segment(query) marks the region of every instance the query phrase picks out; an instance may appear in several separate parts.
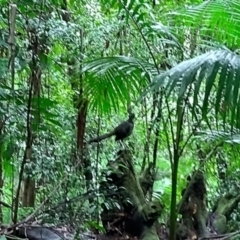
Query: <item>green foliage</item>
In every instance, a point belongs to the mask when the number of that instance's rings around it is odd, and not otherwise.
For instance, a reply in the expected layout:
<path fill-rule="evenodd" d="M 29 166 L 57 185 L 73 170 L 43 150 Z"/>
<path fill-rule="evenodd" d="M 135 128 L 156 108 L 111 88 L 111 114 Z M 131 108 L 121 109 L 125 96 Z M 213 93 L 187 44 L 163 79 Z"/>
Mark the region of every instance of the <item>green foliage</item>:
<path fill-rule="evenodd" d="M 191 100 L 191 104 L 187 105 L 191 108 L 193 116 L 196 113 L 196 107 L 200 108 L 205 119 L 210 110 L 214 107 L 216 116 L 221 113 L 221 115 L 224 123 L 226 120 L 227 116 L 232 126 L 239 127 L 238 115 L 240 111 L 239 96 L 239 79 L 240 71 L 239 67 L 240 59 L 237 55 L 229 51 L 223 50 L 216 50 L 185 61 L 176 66 L 170 70 L 156 77 L 153 83 L 150 84 L 148 91 L 145 92 L 143 96 L 149 91 L 156 92 L 159 88 L 164 87 L 167 99 L 173 91 L 177 94 L 177 105 L 182 105 L 185 100 L 186 96 Z M 222 103 L 225 109 L 220 108 Z"/>
<path fill-rule="evenodd" d="M 199 34 L 203 38 L 198 40 L 204 44 L 210 39 L 219 43 L 223 45 L 224 44 L 229 47 L 236 48 L 239 44 L 239 35 L 240 31 L 239 24 L 240 20 L 239 15 L 239 1 L 235 0 L 231 0 L 221 1 L 217 0 L 215 1 L 205 1 L 197 6 L 189 7 L 188 9 L 184 9 L 177 12 L 169 13 L 168 14 L 170 18 L 175 18 L 175 22 L 178 23 L 177 27 L 190 28 L 199 32 Z"/>
<path fill-rule="evenodd" d="M 209 186 L 209 194 L 213 203 L 217 196 L 233 189 L 237 189 L 239 139 L 240 113 L 239 90 L 240 62 L 238 54 L 239 38 L 239 4 L 238 0 L 214 1 L 181 1 L 177 7 L 175 1 L 118 1 L 114 0 L 88 1 L 68 1 L 66 10 L 59 1 L 29 1 L 23 3 L 15 1 L 18 7 L 15 36 L 16 44 L 14 76 L 9 65 L 9 60 L 12 53 L 8 40 L 9 35 L 8 16 L 8 1 L 1 1 L 0 28 L 0 123 L 4 122 L 4 127 L 0 131 L 0 159 L 4 183 L 2 200 L 11 205 L 16 193 L 20 167 L 23 159 L 27 141 L 29 100 L 30 106 L 31 132 L 34 138 L 31 148 L 32 152 L 31 160 L 24 165 L 24 177 L 29 176 L 36 181 L 36 206 L 50 196 L 40 213 L 48 215 L 45 221 L 63 223 L 68 219 L 77 225 L 104 231 L 97 220 L 104 198 L 97 195 L 99 183 L 102 179 L 100 172 L 105 170 L 108 161 L 114 159 L 118 147 L 112 139 L 106 141 L 98 145 L 88 146 L 86 156 L 90 163 L 88 168 L 93 174 L 92 182 L 86 182 L 84 175 L 85 167 L 76 149 L 77 121 L 79 110 L 75 107 L 86 99 L 87 103 L 86 126 L 84 140 L 96 135 L 110 131 L 121 121 L 125 119 L 127 106 L 132 102 L 137 117 L 134 132 L 129 141 L 132 150 L 137 171 L 141 172 L 144 158 L 150 162 L 154 162 L 154 146 L 157 137 L 160 143 L 157 149 L 156 166 L 158 170 L 153 195 L 160 198 L 166 205 L 166 215 L 169 215 L 172 189 L 171 175 L 172 167 L 171 162 L 176 130 L 183 114 L 182 136 L 179 146 L 184 148 L 178 168 L 177 200 L 181 199 L 181 191 L 186 185 L 186 178 L 195 168 L 199 167 L 196 144 L 200 144 L 202 149 L 209 153 L 208 144 L 219 147 L 204 166 Z M 30 81 L 34 67 L 40 67 L 38 71 L 40 82 L 33 82 L 40 88 L 40 93 L 29 98 Z M 6 207 L 3 211 L 3 223 L 10 223 L 12 211 Z M 220 154 L 228 166 L 224 171 L 225 179 L 220 178 L 221 173 Z M 32 209 L 20 208 L 19 216 L 26 217 Z M 158 125 L 157 113 L 150 111 L 160 105 L 161 117 Z M 164 93 L 158 99 L 152 99 L 160 90 Z M 70 13 L 67 22 L 65 13 Z M 91 193 L 86 194 L 87 185 Z M 76 167 L 76 162 L 81 162 L 80 166 Z M 159 126 L 160 133 L 155 136 Z M 148 137 L 149 127 L 152 131 Z M 149 143 L 148 149 L 145 142 Z"/>
<path fill-rule="evenodd" d="M 116 112 L 119 111 L 119 107 L 118 100 L 122 101 L 122 104 L 129 103 L 135 99 L 142 88 L 144 86 L 149 82 L 151 77 L 155 72 L 154 66 L 142 60 L 129 57 L 108 57 L 106 58 L 97 59 L 87 63 L 81 72 L 88 72 L 86 79 L 86 93 L 91 101 L 92 105 L 89 106 L 92 107 L 97 108 L 99 112 L 109 112 L 113 108 Z"/>

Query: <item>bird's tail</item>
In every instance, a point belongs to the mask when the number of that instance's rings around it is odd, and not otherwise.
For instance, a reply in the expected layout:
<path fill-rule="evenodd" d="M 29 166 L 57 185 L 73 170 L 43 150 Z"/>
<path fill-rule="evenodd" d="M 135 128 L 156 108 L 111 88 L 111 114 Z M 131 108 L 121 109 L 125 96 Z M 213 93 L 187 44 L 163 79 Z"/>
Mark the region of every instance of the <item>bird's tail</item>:
<path fill-rule="evenodd" d="M 90 139 L 88 142 L 90 145 L 90 143 L 99 142 L 114 135 L 115 133 L 113 130 L 112 132 L 104 134 L 95 138 Z"/>

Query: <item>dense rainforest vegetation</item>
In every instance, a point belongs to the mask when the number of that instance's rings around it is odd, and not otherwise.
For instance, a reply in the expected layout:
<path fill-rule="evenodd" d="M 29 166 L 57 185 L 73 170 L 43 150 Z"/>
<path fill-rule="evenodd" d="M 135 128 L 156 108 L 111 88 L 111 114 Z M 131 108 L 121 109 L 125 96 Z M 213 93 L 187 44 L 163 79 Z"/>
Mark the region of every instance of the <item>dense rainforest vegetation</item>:
<path fill-rule="evenodd" d="M 240 177 L 240 146 L 240 2 L 236 0 L 161 0 L 22 0 L 14 1 L 0 0 L 0 106 L 0 239 L 58 240 L 63 239 L 139 239 L 143 240 L 208 239 L 240 239 L 240 214 Z"/>

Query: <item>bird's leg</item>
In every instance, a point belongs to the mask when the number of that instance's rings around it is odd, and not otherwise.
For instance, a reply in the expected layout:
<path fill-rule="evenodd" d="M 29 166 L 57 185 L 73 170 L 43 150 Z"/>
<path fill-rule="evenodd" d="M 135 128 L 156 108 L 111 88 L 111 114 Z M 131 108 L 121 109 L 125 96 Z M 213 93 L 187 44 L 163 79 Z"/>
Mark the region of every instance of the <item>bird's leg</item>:
<path fill-rule="evenodd" d="M 118 143 L 121 150 L 123 147 L 121 139 L 119 142 L 118 140 Z"/>
<path fill-rule="evenodd" d="M 120 148 L 120 149 L 124 149 L 123 141 L 121 139 L 120 141 L 119 139 L 118 144 Z"/>
<path fill-rule="evenodd" d="M 127 149 L 128 147 L 128 146 L 125 141 L 121 141 L 121 146 L 122 144 L 123 148 Z"/>

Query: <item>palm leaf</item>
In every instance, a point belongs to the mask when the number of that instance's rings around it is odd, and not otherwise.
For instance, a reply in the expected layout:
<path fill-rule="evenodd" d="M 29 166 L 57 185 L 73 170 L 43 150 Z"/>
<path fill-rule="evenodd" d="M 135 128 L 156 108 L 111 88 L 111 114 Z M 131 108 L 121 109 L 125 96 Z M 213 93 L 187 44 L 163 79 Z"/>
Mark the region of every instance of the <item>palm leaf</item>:
<path fill-rule="evenodd" d="M 240 2 L 237 0 L 216 0 L 212 1 L 206 1 L 194 7 L 190 7 L 186 9 L 181 10 L 172 12 L 167 14 L 171 19 L 175 19 L 176 24 L 175 25 L 177 29 L 184 27 L 186 31 L 186 27 L 198 30 L 199 35 L 202 36 L 201 39 L 205 39 L 206 43 L 210 44 L 206 39 L 214 39 L 221 43 L 224 42 L 228 46 L 238 46 L 240 43 Z"/>
<path fill-rule="evenodd" d="M 153 75 L 157 75 L 154 65 L 151 64 L 143 60 L 130 57 L 118 56 L 120 57 L 107 57 L 98 59 L 85 63 L 82 71 L 85 75 L 84 80 L 85 80 L 84 85 L 85 93 L 89 101 L 90 107 L 96 109 L 101 112 L 110 112 L 112 107 L 113 107 L 115 111 L 119 111 L 119 101 L 125 106 L 130 102 L 135 100 L 143 88 L 147 86 L 151 80 Z"/>
<path fill-rule="evenodd" d="M 209 142 L 214 142 L 234 144 L 240 144 L 240 133 L 239 129 L 238 129 L 232 128 L 234 129 L 230 132 L 231 131 L 200 131 L 196 132 L 195 136 L 196 138 L 200 138 L 202 141 Z"/>
<path fill-rule="evenodd" d="M 206 117 L 209 107 L 214 107 L 216 115 L 217 116 L 220 112 L 225 122 L 226 117 L 228 117 L 231 112 L 231 125 L 235 124 L 239 127 L 240 123 L 236 117 L 240 112 L 239 84 L 240 78 L 240 60 L 239 56 L 232 52 L 227 50 L 216 50 L 201 55 L 189 60 L 183 62 L 162 74 L 158 75 L 144 92 L 141 97 L 145 97 L 149 92 L 155 92 L 159 90 L 159 88 L 164 88 L 165 90 L 166 97 L 168 97 L 173 93 L 177 93 L 178 100 L 178 104 L 182 103 L 189 89 L 192 89 L 193 99 L 193 104 L 192 111 L 198 105 L 198 101 L 201 100 L 200 106 L 202 111 L 202 116 Z M 224 104 L 224 111 L 221 111 L 221 103 Z M 205 95 L 203 99 L 199 98 L 201 94 Z M 210 105 L 211 101 L 214 106 Z"/>

